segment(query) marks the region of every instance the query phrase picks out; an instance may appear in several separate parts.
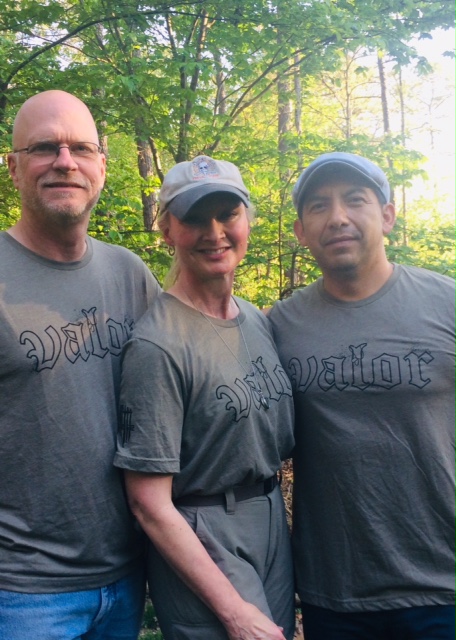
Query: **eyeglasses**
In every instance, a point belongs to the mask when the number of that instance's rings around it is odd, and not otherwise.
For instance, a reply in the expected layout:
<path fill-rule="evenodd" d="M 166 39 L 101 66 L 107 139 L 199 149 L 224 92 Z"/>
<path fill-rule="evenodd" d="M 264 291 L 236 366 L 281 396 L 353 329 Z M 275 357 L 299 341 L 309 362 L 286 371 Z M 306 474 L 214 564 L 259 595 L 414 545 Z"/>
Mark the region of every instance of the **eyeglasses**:
<path fill-rule="evenodd" d="M 40 142 L 21 149 L 13 150 L 14 153 L 24 152 L 33 157 L 45 160 L 53 160 L 58 157 L 62 148 L 67 148 L 72 157 L 81 158 L 95 158 L 96 155 L 103 152 L 102 147 L 94 143 L 88 142 L 76 142 L 69 145 L 60 145 L 50 142 Z"/>

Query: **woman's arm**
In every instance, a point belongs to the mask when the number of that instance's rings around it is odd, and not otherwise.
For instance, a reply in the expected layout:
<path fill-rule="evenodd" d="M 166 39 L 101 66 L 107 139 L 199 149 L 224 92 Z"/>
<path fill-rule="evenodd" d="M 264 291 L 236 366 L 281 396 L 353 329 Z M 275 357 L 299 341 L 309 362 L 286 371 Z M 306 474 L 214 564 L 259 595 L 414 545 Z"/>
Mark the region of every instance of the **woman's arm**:
<path fill-rule="evenodd" d="M 172 500 L 172 475 L 147 474 L 125 471 L 127 491 L 131 508 L 139 523 L 162 555 L 178 575 L 215 614 L 225 626 L 230 640 L 285 640 L 282 630 L 256 607 L 242 599 L 231 583 L 213 561 L 192 529 L 174 506 Z"/>

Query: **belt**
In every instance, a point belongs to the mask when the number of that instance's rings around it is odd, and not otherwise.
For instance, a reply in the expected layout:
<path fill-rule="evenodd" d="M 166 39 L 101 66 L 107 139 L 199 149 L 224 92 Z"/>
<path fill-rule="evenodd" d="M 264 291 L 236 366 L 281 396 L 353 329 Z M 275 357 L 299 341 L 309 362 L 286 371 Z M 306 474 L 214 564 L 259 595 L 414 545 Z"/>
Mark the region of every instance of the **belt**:
<path fill-rule="evenodd" d="M 234 494 L 234 500 L 238 502 L 269 494 L 279 483 L 279 478 L 276 474 L 266 480 L 252 485 L 241 486 L 235 487 L 231 490 Z M 195 507 L 202 506 L 227 505 L 227 494 L 225 493 L 211 495 L 204 495 L 190 494 L 177 498 L 173 503 L 177 506 L 188 506 Z"/>

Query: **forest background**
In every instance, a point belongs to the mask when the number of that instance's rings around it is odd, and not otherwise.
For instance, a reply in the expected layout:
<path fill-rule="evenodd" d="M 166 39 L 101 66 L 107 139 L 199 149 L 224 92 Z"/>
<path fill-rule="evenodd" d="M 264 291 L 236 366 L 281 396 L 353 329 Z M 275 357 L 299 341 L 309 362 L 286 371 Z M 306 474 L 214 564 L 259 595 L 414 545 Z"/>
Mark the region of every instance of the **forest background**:
<path fill-rule="evenodd" d="M 0 0 L 0 219 L 0 229 L 7 229 L 20 214 L 18 197 L 7 174 L 6 154 L 11 148 L 12 120 L 20 105 L 32 94 L 51 88 L 67 89 L 85 101 L 94 115 L 108 158 L 107 183 L 91 220 L 90 235 L 125 246 L 141 256 L 162 283 L 171 259 L 156 225 L 158 191 L 165 172 L 176 163 L 203 153 L 238 164 L 257 211 L 248 254 L 237 271 L 236 292 L 261 307 L 318 278 L 319 269 L 306 249 L 299 246 L 293 234 L 294 212 L 289 194 L 301 170 L 319 154 L 330 151 L 348 151 L 367 156 L 386 171 L 394 191 L 399 223 L 386 243 L 390 260 L 423 266 L 454 277 L 454 170 L 444 180 L 440 166 L 454 166 L 454 154 L 438 144 L 447 121 L 441 118 L 454 103 L 454 48 L 448 46 L 448 35 L 455 27 L 455 5 L 451 0 L 377 0 L 374 4 L 363 0 L 221 0 L 210 2 L 140 2 L 133 0 L 72 0 L 60 2 L 28 0 Z M 432 42 L 437 57 L 431 62 L 423 52 L 425 42 Z"/>

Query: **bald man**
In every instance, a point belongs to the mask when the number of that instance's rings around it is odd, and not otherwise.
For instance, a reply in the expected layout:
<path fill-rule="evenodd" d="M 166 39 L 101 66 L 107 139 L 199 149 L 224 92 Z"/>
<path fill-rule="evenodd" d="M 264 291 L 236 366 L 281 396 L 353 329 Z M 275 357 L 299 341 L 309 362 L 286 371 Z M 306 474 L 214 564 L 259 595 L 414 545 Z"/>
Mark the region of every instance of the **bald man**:
<path fill-rule="evenodd" d="M 106 161 L 90 111 L 78 98 L 63 91 L 45 91 L 27 100 L 16 115 L 13 132 L 13 150 L 8 156 L 9 172 L 21 199 L 21 219 L 7 231 L 0 234 L 0 466 L 0 638 L 14 640 L 137 639 L 144 603 L 142 541 L 126 504 L 120 473 L 112 465 L 115 449 L 121 349 L 135 323 L 161 288 L 141 260 L 125 249 L 100 242 L 87 236 L 88 220 L 104 185 Z M 122 425 L 126 433 L 134 425 Z"/>

